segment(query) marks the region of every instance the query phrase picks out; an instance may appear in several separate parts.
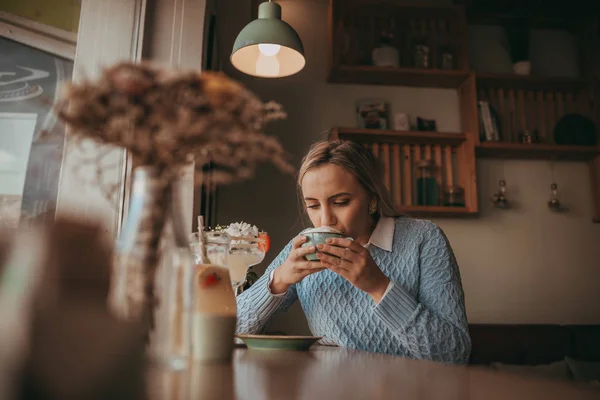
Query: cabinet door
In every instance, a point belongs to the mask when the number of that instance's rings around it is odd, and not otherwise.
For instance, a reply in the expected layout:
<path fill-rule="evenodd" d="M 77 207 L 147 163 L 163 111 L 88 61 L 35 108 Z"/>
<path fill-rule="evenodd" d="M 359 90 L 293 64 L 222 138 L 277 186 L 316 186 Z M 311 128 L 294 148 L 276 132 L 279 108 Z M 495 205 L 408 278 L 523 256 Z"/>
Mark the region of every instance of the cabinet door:
<path fill-rule="evenodd" d="M 36 0 L 25 0 L 0 6 L 0 225 L 12 227 L 40 220 L 50 221 L 59 213 L 67 213 L 86 220 L 102 220 L 110 234 L 116 234 L 119 230 L 123 212 L 128 165 L 128 158 L 124 151 L 87 142 L 80 146 L 74 146 L 72 138 L 51 112 L 51 106 L 59 94 L 62 85 L 72 79 L 76 81 L 85 77 L 94 78 L 104 66 L 123 60 L 135 60 L 141 58 L 142 34 L 146 4 L 145 0 L 92 0 L 52 2 Z M 105 196 L 107 187 L 113 188 L 113 196 Z M 100 176 L 103 186 L 93 183 Z"/>

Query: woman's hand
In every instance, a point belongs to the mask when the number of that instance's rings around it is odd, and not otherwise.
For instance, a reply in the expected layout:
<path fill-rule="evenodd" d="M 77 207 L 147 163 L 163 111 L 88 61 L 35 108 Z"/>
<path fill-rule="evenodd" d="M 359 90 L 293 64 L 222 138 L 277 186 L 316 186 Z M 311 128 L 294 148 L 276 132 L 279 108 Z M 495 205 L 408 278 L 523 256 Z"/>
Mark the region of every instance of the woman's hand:
<path fill-rule="evenodd" d="M 329 238 L 326 245 L 318 245 L 317 247 L 320 253 L 317 253 L 322 265 L 343 277 L 356 287 L 362 290 L 371 296 L 375 303 L 379 303 L 385 292 L 388 286 L 390 281 L 383 273 L 375 263 L 367 249 L 354 241 L 350 239 Z"/>
<path fill-rule="evenodd" d="M 318 261 L 307 261 L 304 257 L 305 255 L 316 252 L 315 246 L 300 247 L 308 239 L 304 236 L 299 236 L 292 241 L 293 248 L 285 262 L 275 269 L 270 289 L 272 293 L 277 294 L 286 292 L 290 286 L 299 282 L 309 275 L 327 269 Z"/>

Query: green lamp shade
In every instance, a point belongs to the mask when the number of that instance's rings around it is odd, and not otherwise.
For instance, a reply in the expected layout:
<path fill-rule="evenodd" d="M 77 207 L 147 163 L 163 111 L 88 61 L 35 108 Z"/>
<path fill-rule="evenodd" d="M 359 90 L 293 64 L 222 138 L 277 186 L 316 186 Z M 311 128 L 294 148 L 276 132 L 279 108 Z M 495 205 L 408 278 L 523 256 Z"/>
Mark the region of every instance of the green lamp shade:
<path fill-rule="evenodd" d="M 275 2 L 264 2 L 259 7 L 258 19 L 251 22 L 241 31 L 235 41 L 230 59 L 234 67 L 244 73 L 254 76 L 266 78 L 278 78 L 295 74 L 304 68 L 305 64 L 304 51 L 301 40 L 293 28 L 281 19 L 281 7 Z"/>

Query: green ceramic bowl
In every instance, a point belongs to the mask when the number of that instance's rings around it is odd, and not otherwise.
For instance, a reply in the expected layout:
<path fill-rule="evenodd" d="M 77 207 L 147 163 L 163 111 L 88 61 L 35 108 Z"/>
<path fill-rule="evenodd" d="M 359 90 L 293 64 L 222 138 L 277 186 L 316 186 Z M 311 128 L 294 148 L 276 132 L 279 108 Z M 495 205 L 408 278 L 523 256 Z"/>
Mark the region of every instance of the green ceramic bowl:
<path fill-rule="evenodd" d="M 326 244 L 326 240 L 329 238 L 345 238 L 346 236 L 338 233 L 332 232 L 310 232 L 306 233 L 301 233 L 301 235 L 306 236 L 308 240 L 301 246 L 304 247 L 311 246 L 315 246 L 315 247 L 319 244 Z M 318 260 L 316 252 L 306 255 L 305 258 L 310 261 L 314 261 Z"/>
<path fill-rule="evenodd" d="M 322 338 L 320 337 L 306 336 L 286 336 L 264 335 L 237 335 L 237 337 L 243 341 L 249 349 L 272 350 L 285 350 L 306 351 L 316 342 Z"/>

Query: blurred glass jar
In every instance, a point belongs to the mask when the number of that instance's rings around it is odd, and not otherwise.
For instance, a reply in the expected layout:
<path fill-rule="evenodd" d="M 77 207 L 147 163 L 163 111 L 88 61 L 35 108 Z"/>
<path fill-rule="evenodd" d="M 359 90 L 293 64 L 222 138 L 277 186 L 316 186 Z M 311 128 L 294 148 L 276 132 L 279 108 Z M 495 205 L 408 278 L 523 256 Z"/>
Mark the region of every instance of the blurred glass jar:
<path fill-rule="evenodd" d="M 455 185 L 450 185 L 452 186 L 447 186 L 444 192 L 444 206 L 457 207 L 465 207 L 465 192 L 463 188 L 459 186 Z"/>
<path fill-rule="evenodd" d="M 208 263 L 223 266 L 227 266 L 231 240 L 230 236 L 225 231 L 208 231 L 203 233 L 203 241 L 201 242 L 197 232 L 190 235 L 190 247 L 192 250 L 196 264 Z M 203 253 L 202 245 L 204 245 L 205 254 L 208 260 L 203 260 Z"/>

